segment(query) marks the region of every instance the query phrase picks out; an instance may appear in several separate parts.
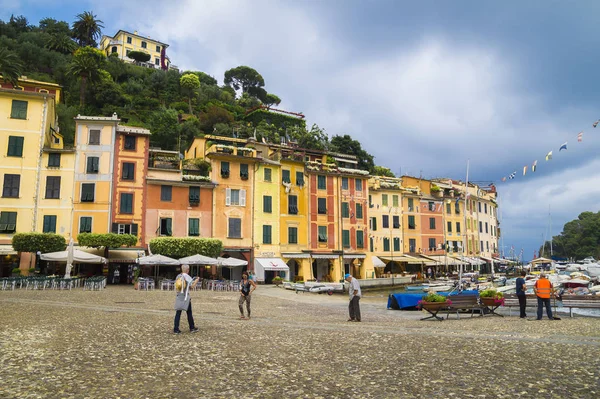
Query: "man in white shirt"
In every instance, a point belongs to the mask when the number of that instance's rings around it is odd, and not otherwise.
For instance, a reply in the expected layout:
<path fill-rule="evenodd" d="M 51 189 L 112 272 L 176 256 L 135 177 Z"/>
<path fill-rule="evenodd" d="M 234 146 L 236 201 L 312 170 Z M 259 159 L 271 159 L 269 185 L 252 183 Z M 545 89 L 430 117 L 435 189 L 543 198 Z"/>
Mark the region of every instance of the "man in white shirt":
<path fill-rule="evenodd" d="M 360 286 L 358 280 L 353 277 L 349 274 L 345 274 L 345 280 L 350 283 L 349 288 L 349 295 L 350 299 L 349 306 L 349 322 L 361 322 L 361 315 L 360 310 L 359 301 L 361 297 L 361 291 Z"/>
<path fill-rule="evenodd" d="M 181 274 L 176 277 L 176 308 L 177 309 L 178 303 L 187 304 L 185 309 L 187 316 L 190 332 L 194 333 L 199 331 L 195 325 L 192 312 L 191 298 L 189 296 L 189 289 L 195 287 L 199 280 L 198 277 L 192 279 L 189 275 L 189 265 L 181 265 Z M 174 334 L 181 334 L 179 327 L 182 310 L 177 310 L 176 313 L 174 323 Z M 178 280 L 180 280 L 181 288 L 177 290 Z"/>

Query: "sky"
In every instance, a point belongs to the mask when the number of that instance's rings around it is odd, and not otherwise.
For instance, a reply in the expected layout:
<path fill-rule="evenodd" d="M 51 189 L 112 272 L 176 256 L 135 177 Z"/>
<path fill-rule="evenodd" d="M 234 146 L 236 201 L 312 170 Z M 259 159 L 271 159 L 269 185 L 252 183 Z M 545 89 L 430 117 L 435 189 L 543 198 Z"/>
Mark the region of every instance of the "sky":
<path fill-rule="evenodd" d="M 548 0 L 490 2 L 472 1 L 317 0 L 289 1 L 240 0 L 204 1 L 199 0 L 141 1 L 96 0 L 49 2 L 38 0 L 0 0 L 0 19 L 7 20 L 11 14 L 24 14 L 32 24 L 47 16 L 72 22 L 78 13 L 91 9 L 104 23 L 104 33 L 111 35 L 120 29 L 135 31 L 169 44 L 167 54 L 182 70 L 202 70 L 222 82 L 225 70 L 241 65 L 252 66 L 264 76 L 267 90 L 283 99 L 279 108 L 306 114 L 308 125 L 316 123 L 331 136 L 347 134 L 360 141 L 378 165 L 389 167 L 395 173 L 429 178 L 446 177 L 464 181 L 469 163 L 469 180 L 485 185 L 495 183 L 499 194 L 501 230 L 500 250 L 523 249 L 523 259 L 531 259 L 546 238 L 561 233 L 563 225 L 585 211 L 600 211 L 600 130 L 591 126 L 600 116 L 597 73 L 600 64 L 598 14 L 600 3 L 593 1 L 563 2 Z M 534 174 L 529 167 L 536 159 L 539 166 Z M 548 151 L 553 151 L 552 161 L 544 161 Z M 577 142 L 577 134 L 583 130 L 583 142 Z M 501 181 L 515 171 L 515 179 Z M 567 141 L 567 150 L 558 150 Z M 523 166 L 529 166 L 524 177 Z"/>

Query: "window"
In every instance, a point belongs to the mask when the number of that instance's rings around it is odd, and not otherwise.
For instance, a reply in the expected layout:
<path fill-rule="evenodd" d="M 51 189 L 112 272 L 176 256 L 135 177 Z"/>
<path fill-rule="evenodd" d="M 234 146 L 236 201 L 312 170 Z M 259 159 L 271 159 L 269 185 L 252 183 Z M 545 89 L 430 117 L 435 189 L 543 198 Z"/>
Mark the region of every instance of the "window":
<path fill-rule="evenodd" d="M 410 212 L 414 211 L 414 200 L 413 198 L 409 198 L 408 201 L 408 209 Z"/>
<path fill-rule="evenodd" d="M 161 218 L 160 221 L 160 236 L 172 236 L 172 218 Z"/>
<path fill-rule="evenodd" d="M 453 248 L 452 248 L 454 252 L 458 252 L 459 250 L 458 241 L 453 241 L 452 243 Z"/>
<path fill-rule="evenodd" d="M 416 239 L 409 239 L 409 252 L 413 252 L 412 253 L 416 252 Z"/>
<path fill-rule="evenodd" d="M 461 227 L 460 222 L 456 222 L 456 232 L 459 233 L 461 232 Z"/>
<path fill-rule="evenodd" d="M 374 251 L 374 242 L 373 237 L 370 237 L 369 240 L 369 251 L 372 252 Z"/>
<path fill-rule="evenodd" d="M 55 215 L 44 215 L 43 222 L 43 233 L 56 233 L 56 226 L 57 216 Z"/>
<path fill-rule="evenodd" d="M 92 217 L 80 217 L 79 226 L 79 233 L 91 233 L 92 231 Z"/>
<path fill-rule="evenodd" d="M 161 46 L 160 45 L 156 45 L 156 52 L 161 52 Z"/>
<path fill-rule="evenodd" d="M 147 42 L 143 41 L 141 43 L 141 47 L 145 49 L 147 48 Z"/>
<path fill-rule="evenodd" d="M 349 213 L 349 203 L 347 202 L 342 202 L 342 218 L 348 218 L 350 217 Z"/>
<path fill-rule="evenodd" d="M 432 251 L 436 250 L 436 239 L 434 238 L 429 238 L 429 250 Z"/>
<path fill-rule="evenodd" d="M 326 176 L 322 175 L 318 175 L 317 177 L 318 183 L 318 189 L 326 190 Z"/>
<path fill-rule="evenodd" d="M 377 218 L 375 217 L 370 217 L 370 228 L 372 231 L 376 231 L 377 229 Z"/>
<path fill-rule="evenodd" d="M 271 182 L 272 170 L 271 168 L 265 168 L 264 171 L 264 181 L 267 182 Z"/>
<path fill-rule="evenodd" d="M 240 178 L 243 180 L 248 180 L 249 176 L 248 168 L 248 164 L 240 164 Z"/>
<path fill-rule="evenodd" d="M 230 174 L 230 167 L 229 162 L 222 161 L 221 164 L 221 177 L 226 178 L 228 178 Z"/>
<path fill-rule="evenodd" d="M 447 214 L 451 214 L 451 209 L 452 207 L 450 203 L 447 203 L 446 206 L 446 212 Z"/>
<path fill-rule="evenodd" d="M 485 233 L 488 234 L 488 222 L 485 222 Z"/>
<path fill-rule="evenodd" d="M 488 211 L 488 207 L 486 202 L 484 205 L 484 213 L 486 213 L 487 215 Z"/>
<path fill-rule="evenodd" d="M 94 202 L 95 192 L 95 183 L 83 183 L 81 187 L 81 202 Z"/>
<path fill-rule="evenodd" d="M 357 203 L 356 206 L 356 218 L 358 219 L 362 219 L 363 217 L 363 209 L 362 204 Z"/>
<path fill-rule="evenodd" d="M 285 183 L 291 183 L 290 171 L 288 170 L 282 170 L 282 182 Z"/>
<path fill-rule="evenodd" d="M 99 157 L 93 156 L 89 156 L 91 157 L 87 157 L 87 164 L 86 173 L 91 174 L 97 174 L 99 171 Z"/>
<path fill-rule="evenodd" d="M 2 197 L 7 198 L 18 198 L 20 189 L 20 175 L 14 174 L 4 174 L 4 182 L 3 186 Z"/>
<path fill-rule="evenodd" d="M 452 231 L 452 223 L 453 222 L 449 221 L 447 223 L 447 232 L 451 233 Z"/>
<path fill-rule="evenodd" d="M 127 37 L 127 44 L 132 44 L 132 37 Z"/>
<path fill-rule="evenodd" d="M 328 239 L 327 234 L 327 227 L 325 226 L 318 226 L 318 242 L 321 243 L 327 243 Z"/>
<path fill-rule="evenodd" d="M 348 178 L 346 177 L 342 177 L 342 183 L 341 181 L 342 189 L 343 190 L 347 190 L 349 189 L 349 185 Z"/>
<path fill-rule="evenodd" d="M 387 215 L 382 215 L 382 228 L 389 228 L 389 216 Z"/>
<path fill-rule="evenodd" d="M 161 185 L 161 196 L 160 200 L 165 202 L 169 202 L 172 201 L 172 186 L 166 185 Z"/>
<path fill-rule="evenodd" d="M 296 185 L 301 187 L 304 186 L 304 173 L 300 171 L 299 171 L 297 172 L 296 173 Z"/>
<path fill-rule="evenodd" d="M 396 215 L 394 215 L 393 218 L 393 228 L 397 229 L 400 228 L 400 216 Z"/>
<path fill-rule="evenodd" d="M 288 243 L 291 244 L 297 244 L 298 242 L 298 231 L 297 227 L 288 227 Z"/>
<path fill-rule="evenodd" d="M 199 228 L 199 223 L 200 219 L 198 218 L 189 218 L 188 221 L 188 236 L 191 236 L 196 237 L 200 235 Z"/>
<path fill-rule="evenodd" d="M 390 242 L 389 238 L 385 237 L 383 239 L 383 251 L 390 251 Z"/>
<path fill-rule="evenodd" d="M 16 228 L 17 212 L 0 212 L 0 233 L 10 234 L 15 232 Z"/>
<path fill-rule="evenodd" d="M 482 211 L 481 206 L 481 202 L 478 202 L 478 212 L 481 212 Z"/>
<path fill-rule="evenodd" d="M 131 193 L 121 193 L 120 196 L 120 213 L 123 214 L 133 214 L 133 194 Z"/>
<path fill-rule="evenodd" d="M 126 56 L 129 57 L 129 55 L 131 51 L 132 50 L 126 50 Z"/>
<path fill-rule="evenodd" d="M 382 194 L 382 206 L 388 206 L 388 195 L 386 194 Z"/>
<path fill-rule="evenodd" d="M 484 250 L 483 241 L 480 241 L 480 244 L 481 252 L 485 251 Z"/>
<path fill-rule="evenodd" d="M 124 161 L 122 168 L 122 180 L 134 180 L 135 168 L 135 163 L 125 162 Z"/>
<path fill-rule="evenodd" d="M 435 229 L 436 227 L 435 218 L 429 218 L 430 229 Z"/>
<path fill-rule="evenodd" d="M 288 213 L 291 214 L 298 214 L 298 207 L 297 200 L 297 196 L 293 195 L 289 195 L 288 198 Z"/>
<path fill-rule="evenodd" d="M 429 211 L 435 211 L 435 203 L 431 201 L 428 202 L 428 207 Z"/>
<path fill-rule="evenodd" d="M 483 227 L 482 227 L 483 225 L 481 221 L 479 223 L 479 232 L 482 233 L 483 233 Z"/>
<path fill-rule="evenodd" d="M 114 47 L 111 47 L 111 54 L 113 53 L 117 53 L 118 50 L 116 46 L 112 46 Z"/>
<path fill-rule="evenodd" d="M 373 208 L 374 206 L 372 202 L 372 195 L 369 194 L 368 199 L 369 208 Z"/>
<path fill-rule="evenodd" d="M 132 234 L 137 236 L 137 224 L 127 224 L 113 223 L 112 228 L 112 233 L 119 234 Z"/>
<path fill-rule="evenodd" d="M 198 205 L 200 201 L 200 187 L 196 186 L 190 186 L 189 189 L 189 203 L 193 205 Z"/>
<path fill-rule="evenodd" d="M 226 206 L 246 206 L 246 190 L 241 189 L 234 189 L 226 188 Z"/>
<path fill-rule="evenodd" d="M 135 150 L 136 148 L 136 136 L 125 136 L 124 141 L 124 149 L 127 150 Z"/>
<path fill-rule="evenodd" d="M 490 242 L 486 241 L 486 251 L 489 252 L 489 243 Z"/>
<path fill-rule="evenodd" d="M 18 136 L 9 136 L 7 157 L 8 156 L 18 157 L 22 157 L 23 149 L 24 137 Z"/>
<path fill-rule="evenodd" d="M 155 58 L 155 64 L 156 66 L 160 66 L 160 58 Z"/>
<path fill-rule="evenodd" d="M 350 246 L 350 231 L 348 230 L 343 230 L 342 233 L 342 244 L 344 248 L 349 248 Z"/>
<path fill-rule="evenodd" d="M 413 215 L 409 215 L 408 218 L 408 223 L 409 229 L 415 229 L 416 227 L 415 220 L 415 216 Z"/>
<path fill-rule="evenodd" d="M 455 204 L 455 214 L 458 215 L 460 214 L 460 206 L 459 201 L 456 201 Z"/>
<path fill-rule="evenodd" d="M 327 214 L 326 198 L 319 198 L 317 199 L 318 203 L 318 214 Z"/>
<path fill-rule="evenodd" d="M 396 251 L 400 251 L 400 238 L 396 237 L 394 237 L 393 240 L 393 250 Z"/>
<path fill-rule="evenodd" d="M 392 201 L 393 207 L 399 207 L 399 196 L 397 195 L 393 195 L 392 197 Z"/>
<path fill-rule="evenodd" d="M 270 225 L 263 225 L 263 244 L 271 244 L 272 242 L 272 226 Z"/>
<path fill-rule="evenodd" d="M 263 212 L 268 213 L 272 213 L 272 197 L 270 196 L 263 196 Z"/>
<path fill-rule="evenodd" d="M 88 144 L 91 145 L 100 145 L 100 137 L 101 131 L 99 130 L 90 130 L 89 133 L 89 140 Z"/>
<path fill-rule="evenodd" d="M 361 249 L 364 248 L 364 232 L 361 230 L 357 230 L 356 235 L 356 245 L 357 249 Z"/>
<path fill-rule="evenodd" d="M 49 154 L 48 163 L 48 167 L 60 167 L 61 159 L 61 154 L 59 153 L 51 153 Z"/>
<path fill-rule="evenodd" d="M 46 188 L 45 199 L 60 199 L 60 195 L 61 177 L 59 176 L 48 176 L 46 179 Z"/>
<path fill-rule="evenodd" d="M 363 181 L 360 179 L 355 179 L 355 190 L 358 191 L 364 191 L 362 190 L 363 186 Z"/>
<path fill-rule="evenodd" d="M 242 238 L 241 231 L 241 218 L 229 218 L 228 221 L 228 238 Z"/>
<path fill-rule="evenodd" d="M 16 100 L 12 100 L 11 117 L 13 119 L 21 119 L 23 120 L 27 119 L 27 112 L 28 102 L 26 101 Z"/>

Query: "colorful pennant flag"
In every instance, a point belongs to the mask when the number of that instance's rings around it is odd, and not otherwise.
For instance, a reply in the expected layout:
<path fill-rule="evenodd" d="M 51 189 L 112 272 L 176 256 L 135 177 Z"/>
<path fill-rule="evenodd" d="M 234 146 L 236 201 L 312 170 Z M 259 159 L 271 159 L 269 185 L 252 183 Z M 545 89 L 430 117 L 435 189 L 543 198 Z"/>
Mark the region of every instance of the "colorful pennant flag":
<path fill-rule="evenodd" d="M 578 134 L 577 138 L 578 142 L 582 142 L 583 131 L 579 133 Z"/>
<path fill-rule="evenodd" d="M 525 176 L 527 171 L 527 166 L 524 166 L 523 169 L 523 176 Z"/>
<path fill-rule="evenodd" d="M 547 162 L 548 161 L 552 159 L 552 151 L 550 151 L 546 156 L 545 158 Z"/>
<path fill-rule="evenodd" d="M 500 180 L 503 182 L 507 181 L 506 180 L 506 177 L 504 177 Z"/>
<path fill-rule="evenodd" d="M 567 150 L 567 142 L 566 142 L 562 144 L 559 149 L 559 152 L 564 149 L 565 150 Z"/>
<path fill-rule="evenodd" d="M 509 175 L 509 179 L 514 179 L 516 175 L 517 172 L 515 171 Z"/>
<path fill-rule="evenodd" d="M 537 160 L 535 160 L 531 168 L 532 172 L 535 172 L 537 168 Z"/>
<path fill-rule="evenodd" d="M 600 122 L 600 119 L 599 119 L 593 123 L 593 126 L 595 129 Z"/>

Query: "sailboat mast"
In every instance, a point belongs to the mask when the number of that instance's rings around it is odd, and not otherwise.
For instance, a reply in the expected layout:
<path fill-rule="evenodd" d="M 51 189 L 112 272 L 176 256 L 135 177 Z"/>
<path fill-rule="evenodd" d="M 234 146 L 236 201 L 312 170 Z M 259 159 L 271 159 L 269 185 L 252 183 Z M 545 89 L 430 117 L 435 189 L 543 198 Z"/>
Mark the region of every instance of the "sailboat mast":
<path fill-rule="evenodd" d="M 553 247 L 552 238 L 553 240 L 552 231 L 552 221 L 551 217 L 550 204 L 549 207 L 549 226 L 550 244 L 550 249 L 551 259 L 553 255 Z"/>
<path fill-rule="evenodd" d="M 467 249 L 467 243 L 468 239 L 467 232 L 467 207 L 468 189 L 469 167 L 469 160 L 467 160 L 467 165 L 466 176 L 465 187 L 464 210 L 464 232 L 463 255 L 463 259 L 461 259 L 461 263 L 459 267 L 459 290 L 461 290 L 462 284 L 462 275 L 464 264 L 463 266 L 465 256 L 464 255 Z"/>

